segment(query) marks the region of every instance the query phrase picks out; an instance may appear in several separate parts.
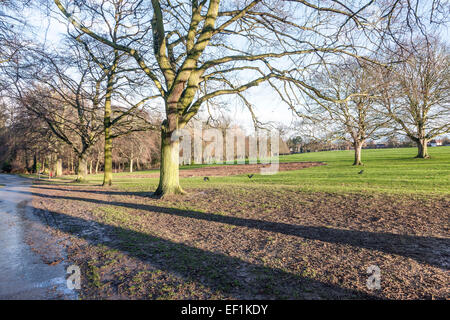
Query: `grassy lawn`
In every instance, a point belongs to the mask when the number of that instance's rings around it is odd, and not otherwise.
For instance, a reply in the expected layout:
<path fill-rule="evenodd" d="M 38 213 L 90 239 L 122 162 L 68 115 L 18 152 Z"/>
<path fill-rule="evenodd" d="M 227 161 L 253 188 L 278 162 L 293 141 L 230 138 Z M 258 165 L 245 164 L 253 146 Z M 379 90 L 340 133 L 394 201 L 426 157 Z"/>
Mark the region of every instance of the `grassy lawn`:
<path fill-rule="evenodd" d="M 203 188 L 236 185 L 242 186 L 250 184 L 254 187 L 287 188 L 298 188 L 304 191 L 341 192 L 381 192 L 391 194 L 411 194 L 444 195 L 450 193 L 450 147 L 437 147 L 428 149 L 432 159 L 415 159 L 417 148 L 387 149 L 379 149 L 363 150 L 362 157 L 365 166 L 352 167 L 353 151 L 338 151 L 318 152 L 281 156 L 279 162 L 317 161 L 324 162 L 328 165 L 299 170 L 280 172 L 274 175 L 255 175 L 251 180 L 245 175 L 212 178 L 209 184 L 204 182 L 202 177 L 181 178 L 183 188 Z M 159 172 L 156 170 L 135 172 L 131 174 L 126 172 L 113 174 L 114 183 L 118 189 L 131 190 L 151 191 L 157 187 L 158 178 L 133 178 L 129 175 L 143 175 Z M 89 176 L 89 183 L 98 184 L 102 182 L 102 174 Z M 181 169 L 199 168 L 205 165 L 182 166 Z M 365 170 L 362 174 L 358 174 L 361 170 Z M 74 177 L 66 177 L 67 180 Z"/>

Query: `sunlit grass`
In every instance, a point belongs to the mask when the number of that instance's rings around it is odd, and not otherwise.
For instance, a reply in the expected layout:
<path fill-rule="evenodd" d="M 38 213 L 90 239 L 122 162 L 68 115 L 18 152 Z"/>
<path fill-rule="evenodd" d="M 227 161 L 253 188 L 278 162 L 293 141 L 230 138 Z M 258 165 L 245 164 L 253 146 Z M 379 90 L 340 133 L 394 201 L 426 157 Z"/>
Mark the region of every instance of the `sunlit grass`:
<path fill-rule="evenodd" d="M 333 151 L 288 155 L 280 157 L 280 162 L 315 161 L 325 162 L 327 165 L 292 171 L 285 171 L 272 175 L 255 174 L 251 180 L 245 175 L 221 177 L 210 177 L 210 182 L 204 182 L 202 177 L 181 178 L 181 183 L 184 188 L 194 188 L 234 186 L 243 188 L 247 186 L 279 189 L 280 188 L 297 188 L 305 191 L 338 192 L 378 192 L 394 194 L 420 194 L 439 195 L 450 194 L 450 147 L 436 147 L 428 149 L 432 159 L 418 159 L 414 158 L 417 152 L 415 148 L 363 150 L 362 157 L 364 166 L 352 166 L 353 158 L 353 151 Z M 150 170 L 131 173 L 127 172 L 113 174 L 114 185 L 119 189 L 151 191 L 157 187 L 158 178 L 138 178 L 139 175 L 158 172 L 158 170 Z M 100 184 L 103 178 L 101 174 L 88 176 L 89 184 Z M 194 166 L 183 166 L 182 169 L 204 166 L 195 164 Z M 69 176 L 64 178 L 69 180 L 73 178 Z M 362 174 L 358 174 L 361 170 L 365 170 Z"/>

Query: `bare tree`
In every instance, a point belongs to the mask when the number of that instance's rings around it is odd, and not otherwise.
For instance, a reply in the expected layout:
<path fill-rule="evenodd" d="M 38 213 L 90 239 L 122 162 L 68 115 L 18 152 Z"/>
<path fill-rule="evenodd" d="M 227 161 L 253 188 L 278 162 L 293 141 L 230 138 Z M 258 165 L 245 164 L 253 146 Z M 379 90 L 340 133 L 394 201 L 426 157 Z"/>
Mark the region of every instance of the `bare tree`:
<path fill-rule="evenodd" d="M 41 51 L 34 51 L 29 53 L 37 62 L 33 67 L 27 66 L 27 68 L 19 67 L 17 72 L 20 73 L 20 80 L 16 84 L 19 103 L 25 108 L 36 115 L 45 122 L 54 135 L 62 142 L 70 146 L 78 158 L 77 175 L 77 181 L 85 180 L 87 173 L 87 165 L 86 160 L 90 149 L 103 134 L 103 124 L 100 117 L 101 105 L 103 93 L 101 85 L 103 79 L 98 79 L 90 73 L 89 61 L 85 61 L 76 55 L 65 56 L 58 53 L 49 54 Z"/>
<path fill-rule="evenodd" d="M 26 109 L 20 107 L 15 101 L 10 100 L 3 102 L 0 108 L 0 170 L 8 172 L 36 172 L 36 167 L 38 160 L 43 160 L 47 157 L 45 156 L 55 151 L 48 142 L 54 140 L 54 137 L 44 121 Z M 33 160 L 33 164 L 31 164 L 30 160 Z"/>
<path fill-rule="evenodd" d="M 118 155 L 128 163 L 128 168 L 130 173 L 134 171 L 135 166 L 139 169 L 143 163 L 147 163 L 148 168 L 151 164 L 152 155 L 158 152 L 159 142 L 158 136 L 155 136 L 154 132 L 133 132 L 127 135 L 123 135 L 114 140 L 114 149 L 117 151 Z"/>
<path fill-rule="evenodd" d="M 0 0 L 0 66 L 7 64 L 13 60 L 14 60 L 21 47 L 26 44 L 23 34 L 23 30 L 25 25 L 25 22 L 18 13 L 26 6 L 29 1 Z"/>
<path fill-rule="evenodd" d="M 383 85 L 381 91 L 382 103 L 384 107 L 384 113 L 392 119 L 397 125 L 394 130 L 407 136 L 417 144 L 418 150 L 417 158 L 428 158 L 427 144 L 431 139 L 450 132 L 450 58 L 448 47 L 437 42 L 423 41 L 419 47 L 420 38 L 415 41 L 415 46 L 410 46 L 408 52 L 399 46 L 395 58 L 401 62 L 392 68 L 383 70 L 379 72 Z"/>
<path fill-rule="evenodd" d="M 85 59 L 92 61 L 93 67 L 99 70 L 99 79 L 105 79 L 106 84 L 103 107 L 104 111 L 104 173 L 103 186 L 112 185 L 112 140 L 121 135 L 127 134 L 132 132 L 149 130 L 156 128 L 149 122 L 141 121 L 142 110 L 146 108 L 146 102 L 155 97 L 149 96 L 145 96 L 138 99 L 140 88 L 145 87 L 146 78 L 136 73 L 138 68 L 132 66 L 129 62 L 130 58 L 126 53 L 89 38 L 83 39 L 82 34 L 77 30 L 69 31 L 69 36 L 75 46 L 78 45 L 86 51 Z M 116 15 L 112 23 L 110 35 L 113 42 L 116 42 L 120 36 L 118 33 L 118 29 L 121 22 L 120 15 Z M 121 106 L 113 108 L 114 103 Z M 131 124 L 130 119 L 136 122 Z"/>
<path fill-rule="evenodd" d="M 327 99 L 323 99 L 312 97 L 307 104 L 306 113 L 297 111 L 298 115 L 311 121 L 313 125 L 320 126 L 322 134 L 327 133 L 328 139 L 335 140 L 348 141 L 353 145 L 355 153 L 354 161 L 353 165 L 362 165 L 361 158 L 361 150 L 367 139 L 378 139 L 382 132 L 379 130 L 386 126 L 388 119 L 379 112 L 376 107 L 377 95 L 377 83 L 374 76 L 374 68 L 367 64 L 361 64 L 350 62 L 330 68 L 323 72 L 315 76 L 315 87 L 320 89 L 327 97 Z"/>

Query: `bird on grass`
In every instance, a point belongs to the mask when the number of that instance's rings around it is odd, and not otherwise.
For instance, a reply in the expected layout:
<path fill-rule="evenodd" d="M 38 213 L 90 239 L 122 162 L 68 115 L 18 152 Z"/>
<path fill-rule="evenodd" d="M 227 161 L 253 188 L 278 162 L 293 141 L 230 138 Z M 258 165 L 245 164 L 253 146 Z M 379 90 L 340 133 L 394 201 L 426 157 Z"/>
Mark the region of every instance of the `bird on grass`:
<path fill-rule="evenodd" d="M 202 179 L 206 182 L 210 180 L 209 177 L 205 177 Z"/>
<path fill-rule="evenodd" d="M 364 170 L 362 170 L 357 174 L 363 174 Z"/>
<path fill-rule="evenodd" d="M 253 174 L 249 174 L 248 177 L 250 179 L 255 175 Z"/>

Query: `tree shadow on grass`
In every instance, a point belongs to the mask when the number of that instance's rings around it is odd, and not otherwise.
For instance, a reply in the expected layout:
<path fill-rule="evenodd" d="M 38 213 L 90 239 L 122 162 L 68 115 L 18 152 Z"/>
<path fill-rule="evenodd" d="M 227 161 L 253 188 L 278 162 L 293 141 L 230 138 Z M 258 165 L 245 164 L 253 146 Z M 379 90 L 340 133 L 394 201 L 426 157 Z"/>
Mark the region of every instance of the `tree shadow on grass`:
<path fill-rule="evenodd" d="M 207 287 L 215 291 L 219 291 L 237 298 L 246 299 L 354 299 L 377 299 L 379 298 L 360 291 L 344 288 L 281 270 L 251 263 L 241 259 L 223 254 L 204 250 L 181 243 L 178 243 L 148 234 L 117 226 L 106 224 L 64 214 L 59 212 L 34 209 L 36 214 L 41 216 L 41 222 L 51 227 L 65 232 L 86 240 L 93 245 L 102 245 L 139 259 L 146 264 L 182 277 L 184 280 L 197 283 Z M 104 240 L 106 234 L 110 240 Z"/>
<path fill-rule="evenodd" d="M 431 237 L 395 234 L 386 232 L 374 232 L 354 230 L 349 230 L 316 226 L 306 226 L 298 225 L 254 219 L 236 217 L 196 211 L 142 204 L 137 204 L 124 202 L 106 201 L 97 199 L 62 196 L 57 196 L 37 193 L 33 192 L 34 195 L 46 198 L 61 199 L 80 201 L 104 205 L 117 206 L 131 209 L 162 213 L 177 216 L 190 218 L 200 220 L 208 221 L 284 234 L 308 239 L 353 246 L 372 250 L 376 250 L 391 254 L 400 255 L 433 266 L 448 270 L 450 265 L 450 239 L 446 238 Z"/>

